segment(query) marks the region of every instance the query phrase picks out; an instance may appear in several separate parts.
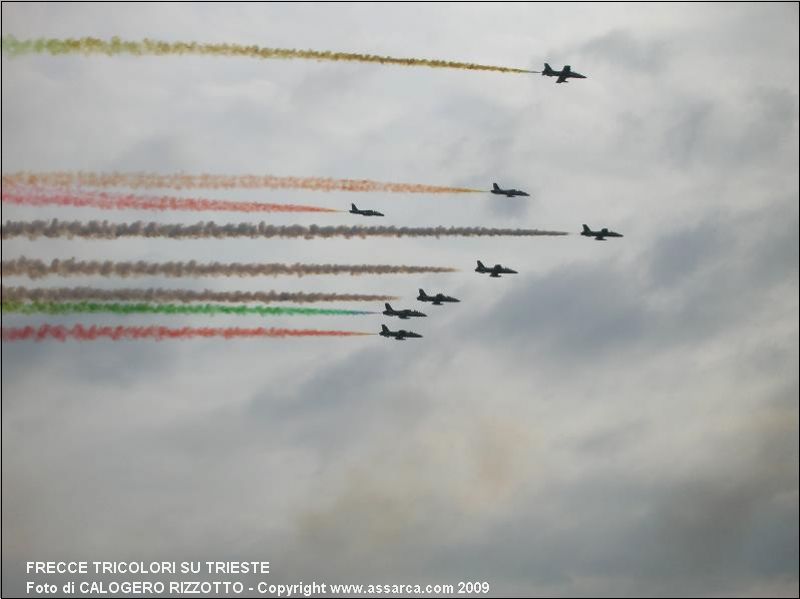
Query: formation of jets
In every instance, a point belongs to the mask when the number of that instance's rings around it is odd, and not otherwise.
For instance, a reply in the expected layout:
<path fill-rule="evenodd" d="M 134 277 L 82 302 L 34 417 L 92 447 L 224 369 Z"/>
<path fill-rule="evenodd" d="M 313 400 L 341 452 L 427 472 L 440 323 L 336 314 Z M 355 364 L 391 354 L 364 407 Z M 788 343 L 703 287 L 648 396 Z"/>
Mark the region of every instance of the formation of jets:
<path fill-rule="evenodd" d="M 552 69 L 549 64 L 545 63 L 543 72 L 541 71 L 542 76 L 557 77 L 556 83 L 561 83 L 568 82 L 568 78 L 578 78 L 583 79 L 587 77 L 577 72 L 572 71 L 570 65 L 567 65 L 560 71 Z"/>
<path fill-rule="evenodd" d="M 493 183 L 492 189 L 490 190 L 492 194 L 500 195 L 504 195 L 508 197 L 521 196 L 529 196 L 528 193 L 520 190 L 512 189 L 503 189 L 499 187 L 497 183 Z"/>
<path fill-rule="evenodd" d="M 497 264 L 490 268 L 488 268 L 478 259 L 477 264 L 475 271 L 482 274 L 489 273 L 491 278 L 499 278 L 501 274 L 518 274 L 517 271 L 504 267 L 499 264 Z"/>
<path fill-rule="evenodd" d="M 598 231 L 593 231 L 585 224 L 582 225 L 583 228 L 581 234 L 583 236 L 589 237 L 593 237 L 599 241 L 605 241 L 605 237 L 623 237 L 623 235 L 619 233 L 611 231 L 607 228 L 603 228 Z"/>
<path fill-rule="evenodd" d="M 422 335 L 406 330 L 391 331 L 386 325 L 382 325 L 380 335 L 387 338 L 393 338 L 399 342 L 408 338 L 422 338 Z M 402 319 L 407 319 L 411 317 L 426 317 L 426 314 L 415 310 L 406 309 L 398 310 L 393 309 L 389 303 L 385 303 L 385 309 L 382 313 L 387 316 L 396 316 Z M 419 295 L 417 299 L 424 302 L 431 302 L 435 305 L 442 305 L 443 302 L 460 302 L 458 299 L 439 293 L 432 296 L 426 294 L 423 289 L 419 289 Z"/>
<path fill-rule="evenodd" d="M 545 62 L 543 71 L 539 71 L 543 76 L 557 77 L 556 83 L 566 83 L 570 78 L 585 79 L 585 75 L 572 71 L 570 66 L 566 65 L 560 70 L 553 69 L 549 64 Z M 499 278 L 504 274 L 519 274 L 514 270 L 496 263 L 493 267 L 487 267 L 478 259 L 475 272 L 482 274 L 487 274 L 492 278 Z M 436 306 L 445 303 L 455 303 L 461 301 L 456 298 L 439 293 L 429 295 L 420 287 L 417 300 L 423 302 L 429 302 Z M 423 317 L 427 315 L 416 310 L 404 309 L 396 310 L 387 302 L 382 314 L 390 317 L 394 316 L 404 320 L 414 317 Z M 583 223 L 581 235 L 603 241 L 611 237 L 623 237 L 623 235 L 605 228 L 595 231 Z M 380 335 L 400 341 L 410 338 L 421 338 L 422 335 L 405 330 L 391 331 L 386 325 L 382 325 Z M 502 195 L 509 198 L 519 196 L 525 197 L 530 196 L 527 192 L 513 188 L 503 189 L 497 183 L 493 183 L 490 192 L 496 195 Z M 374 210 L 362 210 L 357 208 L 355 204 L 351 204 L 350 213 L 365 216 L 385 216 Z"/>
<path fill-rule="evenodd" d="M 363 216 L 378 216 L 383 217 L 384 215 L 383 213 L 373 210 L 368 209 L 364 210 L 357 208 L 355 204 L 351 202 L 351 209 L 348 211 L 352 214 L 355 214 Z"/>

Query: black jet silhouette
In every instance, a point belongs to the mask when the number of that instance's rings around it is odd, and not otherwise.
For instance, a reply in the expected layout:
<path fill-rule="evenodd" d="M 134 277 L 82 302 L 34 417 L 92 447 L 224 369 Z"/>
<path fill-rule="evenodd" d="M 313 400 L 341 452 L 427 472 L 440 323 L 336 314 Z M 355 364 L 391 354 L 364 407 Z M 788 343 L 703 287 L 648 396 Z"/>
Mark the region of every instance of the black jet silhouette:
<path fill-rule="evenodd" d="M 497 264 L 490 268 L 488 268 L 478 259 L 477 267 L 474 272 L 483 273 L 490 273 L 490 277 L 495 278 L 499 278 L 501 274 L 518 274 L 517 271 L 504 267 L 499 264 Z"/>
<path fill-rule="evenodd" d="M 519 196 L 529 196 L 528 193 L 520 190 L 512 189 L 503 189 L 499 187 L 497 183 L 493 183 L 492 189 L 490 190 L 492 194 L 500 195 L 504 195 L 508 197 Z"/>
<path fill-rule="evenodd" d="M 401 341 L 410 338 L 422 338 L 422 335 L 416 333 L 403 330 L 391 331 L 386 325 L 382 325 L 380 335 L 387 338 L 393 338 L 397 341 Z"/>
<path fill-rule="evenodd" d="M 424 302 L 431 302 L 435 305 L 442 305 L 443 302 L 458 302 L 461 300 L 442 294 L 443 293 L 438 293 L 432 296 L 427 295 L 424 290 L 420 288 L 419 291 L 418 300 Z"/>
<path fill-rule="evenodd" d="M 426 314 L 418 311 L 407 309 L 396 310 L 391 307 L 389 303 L 385 303 L 386 309 L 381 313 L 387 316 L 396 316 L 402 319 L 407 319 L 411 317 L 426 317 Z"/>
<path fill-rule="evenodd" d="M 555 83 L 561 83 L 568 82 L 568 78 L 586 78 L 586 76 L 576 72 L 572 71 L 569 65 L 564 66 L 563 70 L 560 71 L 552 69 L 549 64 L 545 63 L 543 72 L 541 71 L 542 76 L 554 76 L 558 77 Z"/>
<path fill-rule="evenodd" d="M 601 230 L 597 231 L 592 231 L 586 224 L 582 224 L 583 229 L 581 233 L 582 236 L 593 237 L 599 241 L 604 241 L 606 237 L 623 237 L 623 235 L 616 232 L 610 231 L 606 228 L 602 228 Z"/>
<path fill-rule="evenodd" d="M 367 210 L 358 209 L 354 203 L 351 203 L 351 209 L 348 211 L 352 214 L 355 214 L 365 216 L 379 216 L 383 218 L 384 214 L 374 210 L 366 209 Z"/>

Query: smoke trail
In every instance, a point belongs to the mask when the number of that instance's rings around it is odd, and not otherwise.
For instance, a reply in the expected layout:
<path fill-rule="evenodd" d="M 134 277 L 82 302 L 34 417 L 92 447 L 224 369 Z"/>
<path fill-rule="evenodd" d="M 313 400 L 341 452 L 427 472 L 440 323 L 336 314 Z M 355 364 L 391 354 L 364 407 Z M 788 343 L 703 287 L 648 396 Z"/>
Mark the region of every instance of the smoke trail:
<path fill-rule="evenodd" d="M 224 211 L 253 213 L 286 212 L 341 212 L 341 210 L 305 205 L 224 201 L 196 198 L 182 198 L 166 196 L 158 197 L 139 196 L 128 194 L 110 194 L 102 192 L 82 191 L 78 193 L 68 192 L 61 193 L 54 191 L 44 192 L 35 188 L 27 189 L 17 189 L 12 185 L 9 190 L 2 190 L 2 203 L 32 206 L 53 206 L 88 207 L 109 210 L 147 210 L 164 211 L 168 210 L 183 211 Z"/>
<path fill-rule="evenodd" d="M 118 303 L 70 302 L 32 302 L 28 303 L 2 300 L 2 312 L 29 314 L 41 313 L 55 315 L 78 313 L 111 313 L 120 315 L 137 314 L 148 314 L 193 315 L 197 314 L 210 316 L 217 315 L 292 316 L 298 315 L 314 316 L 366 315 L 375 314 L 377 312 L 352 310 L 287 307 L 250 306 L 242 305 L 229 306 L 216 304 L 188 305 L 172 304 Z"/>
<path fill-rule="evenodd" d="M 386 301 L 398 299 L 394 296 L 351 294 L 260 291 L 255 292 L 170 289 L 157 288 L 143 289 L 100 289 L 89 287 L 59 288 L 46 288 L 6 287 L 1 288 L 3 301 L 74 302 L 90 301 L 113 302 L 121 301 L 138 302 L 186 303 L 191 302 L 221 302 L 236 303 L 257 302 L 262 303 L 283 302 L 306 303 L 334 301 Z"/>
<path fill-rule="evenodd" d="M 77 237 L 91 239 L 114 239 L 130 237 L 185 239 L 229 238 L 287 238 L 306 239 L 342 237 L 346 238 L 389 237 L 488 237 L 507 236 L 516 237 L 569 235 L 565 232 L 521 229 L 470 227 L 319 226 L 315 225 L 305 226 L 297 225 L 281 226 L 269 225 L 263 221 L 257 224 L 245 223 L 220 225 L 211 221 L 187 225 L 137 221 L 132 223 L 110 223 L 106 221 L 80 221 L 62 222 L 55 219 L 49 223 L 41 220 L 31 221 L 7 221 L 2 228 L 2 240 L 25 236 L 32 240 L 41 237 L 53 238 L 64 237 L 70 238 Z"/>
<path fill-rule="evenodd" d="M 187 327 L 173 328 L 161 326 L 86 326 L 78 324 L 71 327 L 57 326 L 46 324 L 37 327 L 30 326 L 20 327 L 2 327 L 2 342 L 54 339 L 62 342 L 71 339 L 83 341 L 91 341 L 101 339 L 121 340 L 126 339 L 150 339 L 158 341 L 172 339 L 215 338 L 233 339 L 238 338 L 259 338 L 364 336 L 374 334 L 364 332 L 306 329 L 266 328 L 262 327 L 250 328 L 217 328 L 203 327 L 199 328 Z"/>
<path fill-rule="evenodd" d="M 2 276 L 26 276 L 33 279 L 54 275 L 67 277 L 72 276 L 89 276 L 93 275 L 126 277 L 147 276 L 190 277 L 240 277 L 294 275 L 300 277 L 307 275 L 372 275 L 438 273 L 454 272 L 457 270 L 447 267 L 392 265 L 360 265 L 253 263 L 198 263 L 194 261 L 157 263 L 144 261 L 130 262 L 96 261 L 79 261 L 73 258 L 64 260 L 54 259 L 48 264 L 40 260 L 22 257 L 2 262 Z"/>
<path fill-rule="evenodd" d="M 243 188 L 304 189 L 321 191 L 381 192 L 414 193 L 458 193 L 481 192 L 486 190 L 419 184 L 395 183 L 366 180 L 319 178 L 281 177 L 266 175 L 221 175 L 201 174 L 197 175 L 181 174 L 60 172 L 39 173 L 18 172 L 2 175 L 3 186 L 66 187 L 124 187 L 136 189 L 154 188 L 183 189 L 222 189 Z"/>
<path fill-rule="evenodd" d="M 9 35 L 2 38 L 2 50 L 10 56 L 46 53 L 57 55 L 65 54 L 104 55 L 112 56 L 122 54 L 141 55 L 196 55 L 257 58 L 262 59 L 302 59 L 322 61 L 342 61 L 436 68 L 446 68 L 477 71 L 489 71 L 505 73 L 531 73 L 532 71 L 516 68 L 431 59 L 403 58 L 356 53 L 273 48 L 232 44 L 217 44 L 190 42 L 166 42 L 147 39 L 140 41 L 124 41 L 115 36 L 108 40 L 86 37 L 75 39 L 41 38 L 20 41 Z"/>

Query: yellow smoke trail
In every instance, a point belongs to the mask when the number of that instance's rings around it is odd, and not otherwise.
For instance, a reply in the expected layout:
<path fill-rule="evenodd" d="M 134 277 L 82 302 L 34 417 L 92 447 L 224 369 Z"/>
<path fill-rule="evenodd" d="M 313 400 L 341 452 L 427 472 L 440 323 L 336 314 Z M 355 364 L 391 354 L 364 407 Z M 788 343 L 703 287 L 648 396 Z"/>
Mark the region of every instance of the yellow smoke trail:
<path fill-rule="evenodd" d="M 516 68 L 435 59 L 405 58 L 356 53 L 260 47 L 259 46 L 221 43 L 169 42 L 146 39 L 139 41 L 120 40 L 117 36 L 107 40 L 89 37 L 75 39 L 43 38 L 20 40 L 11 35 L 2 37 L 2 50 L 10 56 L 47 53 L 54 55 L 73 54 L 114 56 L 124 54 L 139 56 L 150 55 L 159 56 L 188 54 L 193 55 L 258 58 L 263 59 L 301 59 L 321 61 L 342 61 L 436 68 L 444 68 L 477 71 L 488 71 L 504 73 L 531 73 L 532 71 Z"/>
<path fill-rule="evenodd" d="M 30 172 L 17 172 L 2 175 L 2 186 L 56 187 L 61 188 L 76 187 L 123 187 L 137 189 L 222 189 L 243 188 L 302 189 L 322 191 L 421 193 L 468 193 L 485 191 L 469 188 L 402 183 L 381 182 L 368 180 L 290 177 L 282 177 L 267 175 L 237 175 L 126 173 L 54 172 L 34 173 Z"/>

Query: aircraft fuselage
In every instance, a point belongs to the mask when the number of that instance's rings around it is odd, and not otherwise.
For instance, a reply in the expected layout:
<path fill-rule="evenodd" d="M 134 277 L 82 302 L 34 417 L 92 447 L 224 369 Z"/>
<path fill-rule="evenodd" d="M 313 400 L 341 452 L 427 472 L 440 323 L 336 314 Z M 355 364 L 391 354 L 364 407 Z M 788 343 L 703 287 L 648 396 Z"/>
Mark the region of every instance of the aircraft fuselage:
<path fill-rule="evenodd" d="M 545 63 L 544 70 L 540 72 L 543 76 L 554 77 L 558 77 L 556 83 L 564 83 L 570 78 L 578 78 L 585 79 L 587 77 L 579 73 L 572 71 L 570 65 L 565 65 L 562 70 L 554 70 L 549 64 Z"/>
<path fill-rule="evenodd" d="M 428 295 L 422 290 L 420 290 L 420 293 L 417 298 L 419 301 L 426 302 L 430 302 L 434 305 L 442 305 L 443 302 L 454 303 L 461 302 L 457 299 L 449 296 L 444 295 L 440 293 L 435 295 Z"/>
<path fill-rule="evenodd" d="M 503 274 L 518 274 L 517 271 L 504 267 L 498 263 L 492 267 L 487 267 L 479 260 L 474 271 L 479 273 L 484 274 L 488 273 L 492 278 L 499 278 Z"/>
<path fill-rule="evenodd" d="M 367 209 L 358 209 L 355 204 L 351 204 L 351 208 L 348 213 L 365 216 L 377 216 L 382 217 L 385 215 L 375 210 Z"/>
<path fill-rule="evenodd" d="M 596 231 L 591 230 L 588 226 L 584 224 L 583 229 L 581 233 L 582 236 L 591 237 L 598 241 L 605 241 L 607 237 L 616 237 L 620 238 L 624 237 L 622 234 L 612 231 L 606 228 Z"/>

